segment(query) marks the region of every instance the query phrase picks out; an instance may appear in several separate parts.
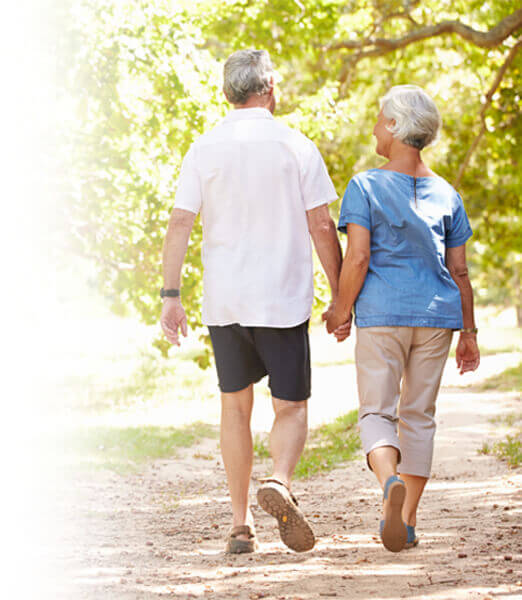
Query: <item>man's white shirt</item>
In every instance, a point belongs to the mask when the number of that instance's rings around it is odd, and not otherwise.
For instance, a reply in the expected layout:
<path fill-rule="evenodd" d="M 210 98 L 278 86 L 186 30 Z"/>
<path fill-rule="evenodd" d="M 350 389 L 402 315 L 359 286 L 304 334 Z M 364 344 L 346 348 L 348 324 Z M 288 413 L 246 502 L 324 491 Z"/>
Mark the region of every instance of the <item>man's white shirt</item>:
<path fill-rule="evenodd" d="M 305 211 L 336 200 L 337 196 L 323 160 L 315 144 L 304 135 L 275 120 L 270 112 L 262 107 L 232 110 L 219 125 L 195 141 L 184 158 L 178 183 L 174 207 L 201 214 L 203 233 L 202 258 L 204 268 L 202 322 L 207 325 L 226 325 L 236 323 L 241 325 L 286 328 L 301 324 L 310 317 L 313 298 L 313 270 L 312 249 Z"/>

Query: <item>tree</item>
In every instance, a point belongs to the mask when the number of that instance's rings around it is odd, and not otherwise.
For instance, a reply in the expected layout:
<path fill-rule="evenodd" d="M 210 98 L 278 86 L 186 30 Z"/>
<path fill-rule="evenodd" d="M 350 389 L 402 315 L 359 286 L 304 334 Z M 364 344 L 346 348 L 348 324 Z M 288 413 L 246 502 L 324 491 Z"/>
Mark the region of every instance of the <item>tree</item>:
<path fill-rule="evenodd" d="M 144 321 L 152 324 L 159 316 L 160 254 L 182 158 L 193 139 L 218 122 L 227 110 L 220 88 L 222 62 L 233 50 L 245 47 L 266 47 L 282 77 L 278 115 L 313 139 L 322 152 L 339 193 L 355 172 L 378 165 L 371 136 L 379 98 L 394 84 L 415 83 L 429 90 L 439 105 L 445 124 L 442 141 L 427 153 L 434 170 L 458 185 L 475 228 L 472 258 L 475 285 L 479 285 L 479 299 L 506 302 L 520 307 L 520 206 L 521 172 L 516 143 L 522 128 L 519 106 L 521 62 L 518 36 L 522 23 L 522 12 L 499 0 L 486 5 L 476 0 L 350 0 L 233 0 L 224 4 L 215 0 L 194 3 L 145 0 L 135 3 L 83 1 L 68 8 L 62 44 L 64 86 L 72 95 L 80 124 L 72 128 L 67 147 L 74 176 L 67 205 L 68 221 L 73 224 L 74 250 L 97 260 L 100 286 L 118 312 L 133 306 Z M 196 226 L 183 275 L 183 297 L 192 327 L 199 322 L 201 228 Z M 324 278 L 316 274 L 317 309 L 327 300 Z M 200 361 L 208 364 L 207 354 Z"/>

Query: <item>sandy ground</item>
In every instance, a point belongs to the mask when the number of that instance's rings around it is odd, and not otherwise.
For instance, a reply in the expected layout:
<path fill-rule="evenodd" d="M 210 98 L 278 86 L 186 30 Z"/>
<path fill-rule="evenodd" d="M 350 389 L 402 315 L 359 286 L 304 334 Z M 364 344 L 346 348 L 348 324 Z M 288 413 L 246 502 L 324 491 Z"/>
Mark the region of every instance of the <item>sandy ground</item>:
<path fill-rule="evenodd" d="M 502 436 L 506 431 L 488 421 L 492 416 L 521 410 L 519 394 L 477 393 L 455 386 L 459 381 L 450 362 L 438 406 L 438 431 L 433 475 L 422 502 L 417 530 L 421 541 L 418 548 L 393 555 L 382 548 L 377 536 L 381 493 L 361 457 L 340 469 L 294 484 L 294 490 L 319 539 L 313 551 L 302 554 L 291 553 L 280 541 L 274 521 L 255 504 L 256 479 L 266 473 L 269 463 L 255 465 L 251 498 L 261 547 L 257 554 L 234 556 L 223 554 L 224 540 L 231 521 L 224 475 L 215 439 L 184 450 L 177 459 L 155 461 L 138 474 L 122 476 L 113 473 L 81 474 L 68 481 L 67 489 L 59 497 L 65 531 L 60 542 L 56 573 L 52 574 L 56 599 L 81 600 L 124 600 L 168 598 L 307 600 L 331 597 L 354 599 L 436 598 L 450 600 L 463 599 L 522 598 L 522 474 L 494 458 L 477 454 L 484 440 Z M 312 420 L 324 420 L 354 407 L 353 366 L 320 369 L 320 377 L 341 382 L 348 401 Z M 510 365 L 511 357 L 485 359 L 482 377 Z M 260 409 L 256 418 L 256 429 L 264 430 L 270 410 Z"/>

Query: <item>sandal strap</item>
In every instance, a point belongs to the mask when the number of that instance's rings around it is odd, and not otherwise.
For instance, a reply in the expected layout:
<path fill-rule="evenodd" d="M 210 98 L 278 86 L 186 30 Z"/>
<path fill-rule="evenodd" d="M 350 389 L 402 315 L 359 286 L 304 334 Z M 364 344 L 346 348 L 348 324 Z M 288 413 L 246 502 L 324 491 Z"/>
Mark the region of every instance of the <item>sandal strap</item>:
<path fill-rule="evenodd" d="M 415 528 L 414 526 L 406 525 L 407 533 L 407 543 L 414 543 L 416 539 Z"/>
<path fill-rule="evenodd" d="M 385 483 L 383 496 L 385 500 L 388 498 L 389 489 L 392 483 L 397 482 L 399 482 L 404 485 L 403 479 L 402 481 L 399 476 L 395 475 L 393 475 L 389 477 Z"/>
<path fill-rule="evenodd" d="M 268 478 L 260 478 L 258 481 L 261 483 L 275 483 L 280 485 L 284 487 L 288 492 L 290 496 L 290 497 L 295 504 L 297 506 L 298 506 L 298 502 L 296 498 L 291 491 L 287 484 L 286 484 L 282 481 L 276 478 L 270 477 L 266 477 Z"/>
<path fill-rule="evenodd" d="M 240 526 L 233 527 L 230 533 L 230 538 L 235 538 L 239 536 L 240 535 L 246 535 L 250 538 L 254 538 L 256 536 L 255 535 L 252 529 L 249 525 L 244 525 Z"/>

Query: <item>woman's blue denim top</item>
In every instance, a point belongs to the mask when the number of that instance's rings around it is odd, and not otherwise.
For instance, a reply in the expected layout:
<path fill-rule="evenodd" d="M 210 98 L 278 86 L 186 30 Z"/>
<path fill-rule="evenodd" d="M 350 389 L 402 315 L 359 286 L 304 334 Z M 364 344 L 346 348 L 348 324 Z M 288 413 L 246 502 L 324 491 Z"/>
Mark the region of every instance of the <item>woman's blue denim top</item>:
<path fill-rule="evenodd" d="M 360 225 L 371 231 L 371 256 L 367 276 L 355 304 L 356 323 L 357 327 L 386 326 L 408 326 L 458 329 L 462 327 L 462 310 L 460 293 L 445 264 L 445 252 L 447 248 L 463 245 L 473 234 L 460 196 L 450 184 L 440 177 L 415 177 L 394 171 L 379 169 L 370 169 L 355 176 L 350 180 L 342 201 L 338 229 L 346 234 L 348 222 Z"/>

